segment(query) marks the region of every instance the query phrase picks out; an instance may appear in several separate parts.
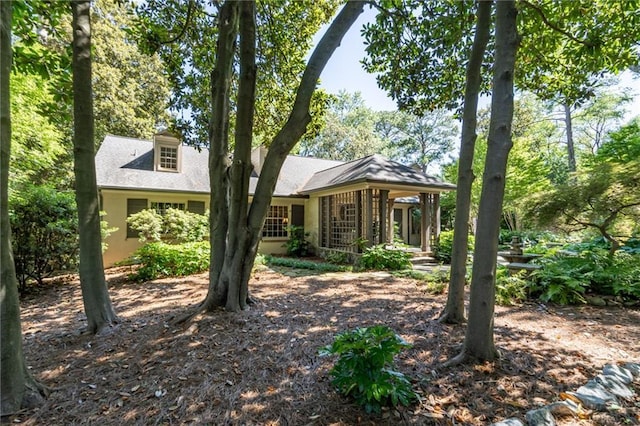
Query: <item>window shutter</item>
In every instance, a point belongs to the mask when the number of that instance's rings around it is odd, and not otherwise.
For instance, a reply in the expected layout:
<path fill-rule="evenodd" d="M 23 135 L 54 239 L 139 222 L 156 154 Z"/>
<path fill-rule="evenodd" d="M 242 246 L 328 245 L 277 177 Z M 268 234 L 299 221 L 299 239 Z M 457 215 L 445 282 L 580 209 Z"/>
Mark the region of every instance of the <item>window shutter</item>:
<path fill-rule="evenodd" d="M 187 211 L 198 214 L 203 215 L 205 214 L 205 202 L 201 201 L 195 201 L 189 200 L 187 204 Z"/>
<path fill-rule="evenodd" d="M 141 211 L 147 208 L 147 199 L 127 199 L 127 218 L 132 215 Z M 127 222 L 127 238 L 136 238 L 139 236 L 139 232 L 131 228 Z"/>
<path fill-rule="evenodd" d="M 304 226 L 304 205 L 292 205 L 291 208 L 291 220 L 290 224 L 294 226 Z"/>

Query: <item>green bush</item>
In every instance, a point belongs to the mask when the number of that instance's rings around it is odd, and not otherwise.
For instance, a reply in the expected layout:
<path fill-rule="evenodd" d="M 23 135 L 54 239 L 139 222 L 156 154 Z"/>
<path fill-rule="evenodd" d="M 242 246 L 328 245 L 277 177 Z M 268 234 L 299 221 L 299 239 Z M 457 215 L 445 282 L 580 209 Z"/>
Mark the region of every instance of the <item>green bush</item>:
<path fill-rule="evenodd" d="M 506 267 L 501 266 L 497 268 L 496 279 L 496 289 L 495 300 L 498 305 L 508 306 L 517 303 L 525 301 L 528 296 L 528 289 L 530 284 L 526 278 L 527 271 L 520 271 L 515 274 L 511 273 Z"/>
<path fill-rule="evenodd" d="M 12 245 L 16 272 L 21 292 L 25 289 L 28 281 L 32 279 L 42 284 L 44 279 L 59 271 L 72 271 L 77 267 L 78 257 L 78 225 L 77 212 L 74 194 L 69 192 L 61 192 L 53 188 L 44 187 L 27 187 L 18 194 L 11 194 L 9 215 L 12 238 Z"/>
<path fill-rule="evenodd" d="M 310 249 L 310 245 L 306 238 L 309 234 L 304 232 L 304 227 L 300 226 L 292 226 L 294 225 L 288 227 L 288 233 L 289 237 L 287 242 L 285 244 L 286 249 L 289 256 L 300 257 L 304 257 L 309 255 Z"/>
<path fill-rule="evenodd" d="M 169 242 L 180 243 L 194 242 L 208 240 L 209 236 L 209 216 L 207 212 L 203 215 L 169 207 L 163 217 L 163 229 L 164 239 Z"/>
<path fill-rule="evenodd" d="M 584 295 L 588 292 L 605 295 L 612 295 L 630 299 L 640 300 L 640 255 L 619 251 L 611 256 L 606 248 L 591 244 L 570 246 L 574 249 L 588 247 L 572 256 L 563 256 L 557 255 L 543 258 L 539 261 L 544 267 L 532 273 L 533 284 L 532 291 L 544 300 L 551 301 L 562 304 L 585 303 Z"/>
<path fill-rule="evenodd" d="M 395 355 L 403 349 L 411 347 L 388 327 L 379 325 L 366 328 L 358 328 L 354 330 L 338 334 L 332 344 L 321 349 L 320 356 L 339 355 L 338 360 L 330 371 L 332 379 L 331 383 L 344 395 L 353 397 L 368 412 L 379 412 L 383 406 L 408 405 L 418 397 L 409 380 L 405 375 L 392 369 Z"/>
<path fill-rule="evenodd" d="M 440 233 L 438 240 L 434 248 L 434 256 L 438 261 L 449 264 L 451 261 L 454 233 L 451 229 L 450 231 L 444 231 Z M 468 251 L 472 251 L 474 244 L 474 236 L 469 234 L 468 239 Z"/>
<path fill-rule="evenodd" d="M 266 264 L 274 266 L 282 266 L 301 269 L 305 269 L 323 272 L 342 272 L 351 271 L 353 267 L 346 265 L 339 265 L 322 262 L 318 262 L 307 260 L 303 260 L 281 257 L 265 256 L 265 260 Z"/>
<path fill-rule="evenodd" d="M 412 265 L 410 260 L 411 258 L 411 254 L 402 250 L 387 249 L 384 245 L 377 245 L 372 247 L 366 248 L 360 260 L 361 266 L 366 269 L 398 270 L 407 269 L 411 269 Z"/>
<path fill-rule="evenodd" d="M 135 274 L 134 278 L 141 281 L 147 281 L 163 277 L 184 276 L 204 272 L 209 268 L 210 252 L 209 242 L 203 241 L 173 245 L 157 242 L 145 244 L 134 253 L 134 256 L 141 265 Z"/>
<path fill-rule="evenodd" d="M 328 262 L 333 264 L 340 265 L 350 264 L 350 253 L 334 250 L 330 250 L 325 252 L 323 256 Z"/>
<path fill-rule="evenodd" d="M 139 240 L 142 242 L 158 242 L 162 241 L 177 244 L 207 240 L 209 236 L 209 223 L 208 214 L 202 215 L 185 211 L 178 209 L 168 208 L 164 216 L 158 214 L 154 209 L 146 209 L 132 215 L 127 218 L 127 223 L 135 230 L 139 232 Z"/>

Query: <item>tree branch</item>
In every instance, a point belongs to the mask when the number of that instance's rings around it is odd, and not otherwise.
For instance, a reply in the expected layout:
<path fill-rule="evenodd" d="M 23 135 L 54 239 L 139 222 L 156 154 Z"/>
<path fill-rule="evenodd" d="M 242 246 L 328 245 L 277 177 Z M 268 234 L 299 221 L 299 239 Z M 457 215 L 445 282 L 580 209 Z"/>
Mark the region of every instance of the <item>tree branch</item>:
<path fill-rule="evenodd" d="M 525 0 L 520 2 L 531 8 L 537 12 L 541 18 L 544 23 L 550 28 L 559 33 L 564 35 L 573 41 L 577 43 L 582 44 L 588 47 L 593 47 L 592 43 L 586 40 L 582 40 L 574 36 L 567 31 L 562 29 L 557 25 L 549 21 L 544 12 L 540 7 L 529 2 Z"/>
<path fill-rule="evenodd" d="M 171 44 L 177 41 L 183 37 L 186 31 L 190 24 L 192 16 L 194 5 L 194 1 L 190 0 L 188 4 L 187 16 L 184 24 L 179 34 L 171 39 L 164 41 L 158 40 L 158 43 L 163 44 Z"/>

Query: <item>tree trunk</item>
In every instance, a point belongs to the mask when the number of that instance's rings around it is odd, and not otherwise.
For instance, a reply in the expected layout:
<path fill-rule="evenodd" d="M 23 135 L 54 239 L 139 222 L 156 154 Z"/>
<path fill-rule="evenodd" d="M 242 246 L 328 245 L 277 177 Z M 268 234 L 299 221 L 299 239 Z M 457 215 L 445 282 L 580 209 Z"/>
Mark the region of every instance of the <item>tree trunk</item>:
<path fill-rule="evenodd" d="M 12 60 L 11 35 L 12 13 L 12 1 L 1 1 L 0 6 L 0 325 L 0 417 L 18 412 L 22 408 L 31 408 L 41 404 L 45 389 L 33 379 L 26 367 L 23 350 L 20 315 L 20 307 L 15 269 L 10 240 L 8 197 L 8 188 L 11 138 L 10 95 L 10 76 Z"/>
<path fill-rule="evenodd" d="M 492 1 L 478 1 L 476 32 L 466 73 L 466 82 L 463 112 L 462 131 L 456 197 L 456 211 L 454 225 L 454 238 L 452 250 L 451 273 L 446 306 L 440 317 L 440 321 L 448 323 L 461 323 L 465 321 L 464 296 L 466 277 L 466 265 L 468 253 L 468 240 L 472 184 L 475 178 L 473 171 L 473 159 L 475 150 L 478 100 L 482 78 L 481 73 L 482 63 L 490 34 Z"/>
<path fill-rule="evenodd" d="M 563 105 L 565 116 L 565 120 L 567 143 L 568 162 L 569 172 L 576 172 L 576 163 L 574 143 L 572 121 L 571 108 L 567 100 Z"/>
<path fill-rule="evenodd" d="M 256 67 L 255 62 L 255 6 L 253 2 L 225 2 L 220 10 L 218 48 L 212 82 L 212 95 L 213 105 L 210 143 L 211 219 L 211 258 L 209 291 L 201 307 L 207 311 L 223 305 L 228 311 L 238 311 L 246 308 L 249 298 L 248 283 L 260 240 L 263 226 L 268 211 L 279 172 L 286 157 L 304 133 L 310 120 L 310 103 L 321 72 L 345 34 L 363 10 L 365 2 L 350 1 L 343 8 L 314 50 L 305 70 L 288 120 L 271 143 L 256 188 L 251 205 L 248 204 L 248 187 L 251 170 L 250 156 L 255 98 Z M 233 163 L 229 164 L 228 156 L 229 96 L 238 25 L 240 26 L 240 80 L 238 88 L 238 105 Z"/>
<path fill-rule="evenodd" d="M 73 0 L 71 4 L 73 16 L 73 54 L 72 58 L 74 113 L 74 164 L 76 199 L 78 209 L 80 261 L 79 269 L 84 307 L 87 318 L 87 332 L 96 333 L 106 326 L 111 325 L 118 321 L 108 293 L 105 278 L 102 251 L 99 206 L 95 167 L 95 158 L 93 100 L 92 88 L 90 0 Z"/>
<path fill-rule="evenodd" d="M 511 130 L 514 106 L 513 90 L 515 61 L 518 45 L 518 37 L 516 25 L 517 10 L 514 1 L 499 1 L 496 10 L 496 45 L 491 113 L 488 144 L 478 219 L 478 231 L 476 235 L 471 288 L 469 316 L 463 351 L 460 357 L 484 361 L 494 360 L 498 355 L 494 344 L 493 323 L 495 300 L 495 286 L 498 240 L 508 155 L 512 145 Z"/>

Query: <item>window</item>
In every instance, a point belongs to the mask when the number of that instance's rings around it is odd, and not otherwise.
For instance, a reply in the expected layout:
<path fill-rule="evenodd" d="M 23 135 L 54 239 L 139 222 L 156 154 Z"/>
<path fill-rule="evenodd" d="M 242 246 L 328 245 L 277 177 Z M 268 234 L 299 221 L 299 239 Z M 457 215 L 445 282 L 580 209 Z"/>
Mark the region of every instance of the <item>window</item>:
<path fill-rule="evenodd" d="M 203 215 L 205 214 L 205 202 L 201 201 L 195 201 L 189 200 L 187 204 L 187 211 L 198 214 Z"/>
<path fill-rule="evenodd" d="M 265 237 L 287 237 L 288 235 L 287 229 L 288 223 L 288 206 L 270 206 L 263 229 L 262 236 Z"/>
<path fill-rule="evenodd" d="M 162 146 L 160 147 L 159 166 L 161 169 L 172 170 L 178 170 L 178 149 L 174 147 Z"/>
<path fill-rule="evenodd" d="M 156 213 L 157 213 L 161 215 L 165 215 L 167 210 L 170 208 L 182 210 L 185 210 L 185 204 L 183 203 L 160 202 L 159 202 L 151 202 L 151 204 L 150 208 L 156 211 Z"/>
<path fill-rule="evenodd" d="M 127 199 L 127 217 L 139 212 L 147 208 L 147 199 Z M 126 234 L 127 238 L 136 238 L 139 236 L 139 232 L 135 230 L 127 223 Z"/>

